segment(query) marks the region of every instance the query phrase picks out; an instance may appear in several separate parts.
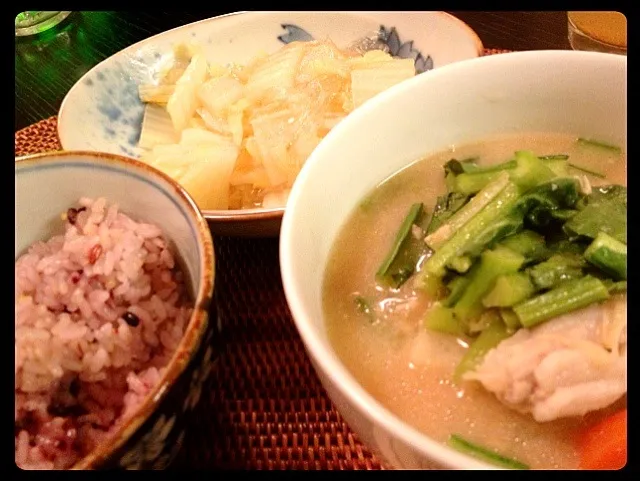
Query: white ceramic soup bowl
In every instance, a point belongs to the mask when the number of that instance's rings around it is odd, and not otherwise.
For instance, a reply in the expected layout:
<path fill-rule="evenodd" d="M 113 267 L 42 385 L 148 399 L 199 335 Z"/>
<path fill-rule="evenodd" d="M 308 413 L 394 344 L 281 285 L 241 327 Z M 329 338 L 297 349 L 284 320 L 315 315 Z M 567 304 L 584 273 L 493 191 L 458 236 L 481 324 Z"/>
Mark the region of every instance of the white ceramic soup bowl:
<path fill-rule="evenodd" d="M 394 87 L 363 106 L 328 134 L 310 157 L 293 186 L 281 228 L 280 261 L 285 293 L 295 322 L 315 369 L 334 404 L 362 441 L 394 468 L 422 468 L 491 469 L 489 465 L 457 452 L 434 440 L 401 420 L 384 407 L 359 384 L 334 352 L 325 329 L 321 291 L 326 262 L 337 235 L 357 204 L 381 181 L 416 160 L 451 146 L 476 141 L 493 134 L 533 131 L 550 131 L 572 133 L 626 146 L 626 57 L 609 54 L 572 51 L 529 51 L 483 57 L 446 66 L 426 76 L 418 76 Z"/>
<path fill-rule="evenodd" d="M 166 467 L 178 452 L 184 439 L 186 421 L 191 416 L 207 378 L 218 358 L 217 343 L 219 336 L 217 319 L 209 319 L 209 309 L 214 288 L 215 264 L 212 237 L 206 221 L 191 198 L 178 184 L 162 173 L 141 162 L 113 154 L 77 151 L 59 151 L 15 158 L 15 258 L 23 254 L 30 245 L 64 232 L 61 215 L 81 197 L 105 198 L 109 204 L 117 203 L 120 211 L 137 221 L 151 223 L 160 227 L 181 262 L 194 307 L 184 334 L 163 374 L 130 418 L 121 424 L 114 434 L 74 465 L 73 469 L 157 469 Z"/>

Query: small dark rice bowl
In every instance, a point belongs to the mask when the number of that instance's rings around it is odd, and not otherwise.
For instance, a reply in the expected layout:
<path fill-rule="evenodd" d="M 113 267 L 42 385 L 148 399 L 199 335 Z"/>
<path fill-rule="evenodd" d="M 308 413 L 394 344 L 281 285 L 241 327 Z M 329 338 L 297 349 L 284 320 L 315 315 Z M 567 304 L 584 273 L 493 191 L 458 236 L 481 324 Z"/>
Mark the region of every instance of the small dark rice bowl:
<path fill-rule="evenodd" d="M 105 199 L 108 205 L 117 204 L 117 210 L 135 221 L 159 228 L 166 242 L 164 249 L 172 253 L 190 302 L 183 321 L 182 333 L 165 357 L 166 363 L 157 369 L 155 378 L 133 409 L 95 446 L 72 464 L 68 469 L 161 469 L 167 467 L 177 454 L 186 436 L 185 429 L 218 357 L 217 341 L 219 336 L 217 318 L 210 319 L 210 305 L 214 286 L 215 266 L 213 243 L 207 222 L 189 195 L 169 177 L 141 162 L 117 155 L 79 151 L 65 151 L 39 154 L 16 158 L 15 167 L 16 202 L 15 219 L 15 260 L 19 258 L 34 244 L 62 233 L 63 223 L 59 216 L 83 199 Z M 16 457 L 19 442 L 16 434 Z M 124 315 L 117 319 L 121 326 Z M 16 289 L 16 307 L 18 303 L 18 289 Z M 19 356 L 16 343 L 16 364 Z M 16 365 L 16 389 L 18 385 Z"/>

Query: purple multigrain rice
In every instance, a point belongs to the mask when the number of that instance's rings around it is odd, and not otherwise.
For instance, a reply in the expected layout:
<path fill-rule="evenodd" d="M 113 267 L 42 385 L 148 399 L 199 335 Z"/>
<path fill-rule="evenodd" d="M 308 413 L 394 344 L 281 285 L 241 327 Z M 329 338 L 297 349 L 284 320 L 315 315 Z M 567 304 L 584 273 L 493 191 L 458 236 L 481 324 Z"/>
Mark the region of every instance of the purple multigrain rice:
<path fill-rule="evenodd" d="M 72 207 L 66 212 L 65 233 L 34 244 L 15 263 L 15 459 L 18 466 L 29 469 L 65 469 L 70 467 L 113 433 L 125 419 L 131 416 L 162 375 L 165 367 L 181 339 L 190 317 L 192 307 L 187 294 L 183 276 L 161 231 L 157 226 L 135 221 L 118 210 L 118 205 L 107 205 L 106 199 L 81 198 L 78 207 Z"/>
<path fill-rule="evenodd" d="M 136 327 L 139 325 L 140 319 L 134 313 L 130 312 L 126 312 L 122 317 L 125 322 L 130 326 L 132 327 Z"/>
<path fill-rule="evenodd" d="M 78 209 L 73 208 L 69 208 L 67 211 L 67 221 L 72 225 L 76 223 L 78 213 L 83 211 L 86 210 L 86 207 L 82 207 Z"/>

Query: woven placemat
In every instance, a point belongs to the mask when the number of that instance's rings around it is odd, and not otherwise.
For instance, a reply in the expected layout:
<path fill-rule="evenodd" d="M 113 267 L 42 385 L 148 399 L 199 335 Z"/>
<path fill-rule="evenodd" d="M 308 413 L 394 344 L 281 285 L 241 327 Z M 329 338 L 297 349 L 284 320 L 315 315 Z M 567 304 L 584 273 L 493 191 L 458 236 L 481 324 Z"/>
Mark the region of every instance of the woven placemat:
<path fill-rule="evenodd" d="M 215 304 L 223 327 L 223 349 L 217 369 L 212 376 L 210 389 L 202 395 L 196 424 L 189 427 L 184 446 L 174 463 L 172 468 L 213 469 L 282 469 L 325 470 L 385 469 L 380 461 L 358 439 L 332 405 L 314 372 L 292 320 L 284 295 L 279 270 L 278 239 L 251 239 L 216 237 L 214 241 L 216 254 Z M 15 135 L 15 155 L 22 155 L 60 149 L 55 116 L 18 131 Z M 485 55 L 506 52 L 506 50 L 485 50 Z"/>

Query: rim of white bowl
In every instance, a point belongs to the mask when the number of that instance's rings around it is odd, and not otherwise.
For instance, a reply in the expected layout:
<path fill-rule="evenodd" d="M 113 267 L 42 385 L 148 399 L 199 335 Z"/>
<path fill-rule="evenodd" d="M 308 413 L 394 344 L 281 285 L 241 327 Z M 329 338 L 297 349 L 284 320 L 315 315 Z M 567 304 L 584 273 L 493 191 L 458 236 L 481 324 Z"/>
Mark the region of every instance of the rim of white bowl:
<path fill-rule="evenodd" d="M 312 167 L 319 161 L 328 143 L 362 118 L 377 110 L 379 105 L 390 102 L 404 91 L 412 90 L 414 85 L 425 81 L 426 77 L 416 76 L 390 88 L 369 101 L 344 119 L 339 126 L 331 131 L 311 155 L 301 170 L 291 191 L 281 227 L 279 255 L 283 288 L 295 324 L 308 353 L 344 396 L 373 422 L 379 424 L 388 432 L 440 464 L 455 469 L 504 469 L 478 460 L 470 456 L 457 452 L 420 431 L 401 419 L 384 406 L 365 390 L 339 358 L 329 343 L 323 342 L 316 333 L 311 321 L 312 316 L 301 301 L 298 278 L 292 254 L 299 251 L 291 240 L 298 211 L 295 200 L 303 194 L 306 183 L 311 182 Z M 444 75 L 458 71 L 462 72 L 478 63 L 497 64 L 528 58 L 539 62 L 541 55 L 554 60 L 569 57 L 586 59 L 590 57 L 612 63 L 626 63 L 626 56 L 608 53 L 566 50 L 531 50 L 505 53 L 466 60 L 443 66 L 428 73 L 429 77 Z"/>

